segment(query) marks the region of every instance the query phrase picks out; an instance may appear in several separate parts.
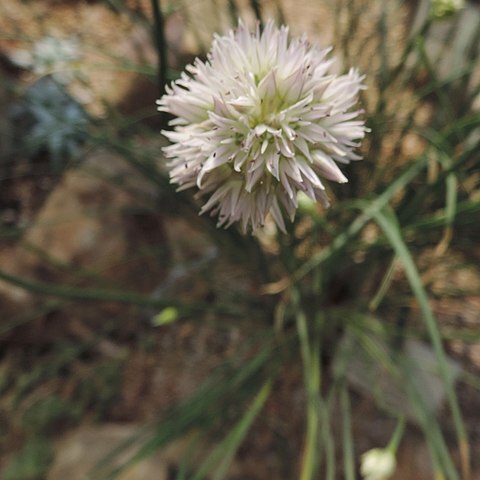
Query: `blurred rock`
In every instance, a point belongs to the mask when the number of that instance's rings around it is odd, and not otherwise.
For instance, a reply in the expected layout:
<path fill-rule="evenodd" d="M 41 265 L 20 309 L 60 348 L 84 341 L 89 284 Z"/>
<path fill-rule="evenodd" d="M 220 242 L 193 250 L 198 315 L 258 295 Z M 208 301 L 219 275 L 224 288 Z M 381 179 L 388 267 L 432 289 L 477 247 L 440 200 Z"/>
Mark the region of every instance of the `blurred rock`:
<path fill-rule="evenodd" d="M 48 0 L 28 3 L 13 1 L 2 2 L 2 15 L 0 15 L 0 29 L 5 35 L 0 41 L 0 47 L 8 57 L 14 57 L 21 52 L 30 52 L 46 35 L 54 40 L 63 41 L 67 37 L 76 39 L 78 59 L 64 65 L 62 72 L 70 76 L 69 88 L 74 97 L 83 104 L 90 114 L 106 116 L 110 105 L 121 106 L 124 113 L 136 112 L 148 105 L 155 111 L 154 99 L 158 96 L 154 81 L 150 81 L 146 75 L 141 75 L 137 71 L 155 64 L 157 58 L 149 28 L 140 22 L 132 22 L 128 15 L 111 8 L 104 2 L 55 2 L 54 9 Z M 130 92 L 140 81 L 143 86 L 143 96 L 136 96 L 137 103 L 129 100 Z M 19 30 L 28 41 L 22 41 Z M 38 65 L 32 65 L 32 71 L 38 70 Z M 16 41 L 5 40 L 10 37 Z"/>
<path fill-rule="evenodd" d="M 116 425 L 112 424 L 94 427 L 84 427 L 57 442 L 55 449 L 53 464 L 47 476 L 47 480 L 83 480 L 88 477 L 88 473 L 96 467 L 97 463 L 104 459 L 117 445 L 135 435 L 140 428 L 135 425 Z M 156 454 L 139 463 L 126 468 L 117 478 L 121 480 L 145 480 L 149 479 L 162 480 L 168 480 L 169 460 L 164 455 Z M 120 465 L 133 453 L 130 449 L 109 464 L 110 469 Z"/>
<path fill-rule="evenodd" d="M 419 435 L 411 432 L 402 442 L 397 455 L 397 468 L 391 480 L 420 479 L 426 479 L 433 478 L 433 471 L 430 459 L 430 452 L 427 444 Z"/>
<path fill-rule="evenodd" d="M 134 279 L 136 290 L 148 291 L 151 287 L 149 280 L 161 278 L 165 266 L 152 261 L 148 253 L 138 253 L 153 247 L 160 248 L 164 242 L 163 226 L 156 212 L 150 212 L 145 206 L 155 198 L 155 189 L 120 156 L 104 151 L 95 151 L 88 156 L 80 168 L 69 170 L 41 207 L 33 225 L 27 229 L 20 244 L 0 252 L 0 269 L 17 277 L 43 282 L 60 284 L 70 282 L 81 286 L 98 278 L 118 284 L 127 284 Z M 22 311 L 33 297 L 26 291 L 9 283 L 0 281 L 0 294 L 6 302 L 16 304 Z"/>
<path fill-rule="evenodd" d="M 102 462 L 116 447 L 133 438 L 138 438 L 142 426 L 135 424 L 103 424 L 105 425 L 81 427 L 74 432 L 57 441 L 54 450 L 54 459 L 48 474 L 45 480 L 84 480 L 88 478 L 104 478 L 115 468 L 120 466 L 136 452 L 135 447 L 129 447 L 106 462 Z M 192 468 L 197 468 L 208 456 L 211 445 L 195 442 L 195 448 L 191 449 L 194 437 L 187 435 L 170 443 L 166 447 L 155 452 L 139 462 L 123 469 L 115 479 L 120 480 L 167 480 L 176 477 L 176 473 L 183 460 L 187 460 Z M 227 479 L 245 479 L 238 464 L 234 461 L 231 465 Z"/>
<path fill-rule="evenodd" d="M 349 384 L 358 391 L 374 399 L 378 392 L 382 392 L 382 400 L 387 408 L 405 415 L 408 420 L 416 424 L 420 423 L 412 404 L 412 400 L 407 393 L 408 389 L 403 383 L 399 381 L 399 377 L 391 373 L 388 366 L 382 365 L 382 361 L 376 361 L 360 347 L 354 357 L 350 358 L 346 374 Z M 444 404 L 446 396 L 446 389 L 440 371 L 437 358 L 433 349 L 428 345 L 414 339 L 407 339 L 404 344 L 402 350 L 398 352 L 396 361 L 404 362 L 405 374 L 409 375 L 411 384 L 410 388 L 416 390 L 416 394 L 420 398 L 424 408 L 428 414 L 437 415 Z M 379 338 L 370 338 L 371 344 L 380 352 L 392 361 L 394 357 L 389 357 L 392 347 Z M 447 364 L 453 383 L 457 380 L 461 370 L 460 365 L 448 357 Z M 345 337 L 345 343 L 350 341 L 349 337 Z"/>

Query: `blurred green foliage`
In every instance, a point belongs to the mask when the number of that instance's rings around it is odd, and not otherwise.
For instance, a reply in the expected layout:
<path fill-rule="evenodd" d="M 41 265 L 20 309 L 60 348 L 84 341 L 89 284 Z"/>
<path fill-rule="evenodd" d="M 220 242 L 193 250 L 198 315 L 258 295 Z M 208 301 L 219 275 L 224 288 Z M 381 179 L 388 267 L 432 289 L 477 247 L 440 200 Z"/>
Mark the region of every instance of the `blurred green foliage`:
<path fill-rule="evenodd" d="M 294 457 L 284 454 L 290 469 L 286 478 L 354 479 L 359 457 L 353 430 L 348 370 L 358 347 L 369 361 L 379 364 L 400 386 L 428 444 L 435 475 L 450 480 L 469 479 L 469 425 L 465 423 L 445 351 L 445 342 L 458 339 L 470 345 L 480 341 L 478 326 L 446 329 L 437 319 L 431 301 L 433 293 L 419 259 L 426 250 L 433 251 L 439 264 L 450 249 L 470 257 L 480 238 L 477 219 L 480 212 L 478 175 L 480 166 L 479 49 L 478 16 L 459 13 L 450 19 L 449 35 L 442 36 L 426 2 L 411 2 L 405 30 L 392 32 L 396 18 L 405 17 L 406 2 L 371 2 L 345 0 L 325 3 L 335 14 L 335 54 L 364 70 L 369 88 L 363 100 L 371 132 L 364 146 L 364 161 L 352 166 L 351 182 L 338 191 L 334 186 L 335 207 L 326 213 L 304 203 L 287 236 L 243 237 L 234 228 L 219 232 L 211 219 L 197 219 L 195 202 L 190 195 L 173 191 L 163 170 L 152 159 L 161 153 L 150 150 L 148 141 L 159 135 L 146 124 L 113 111 L 111 120 L 88 127 L 88 116 L 48 78 L 23 99 L 30 116 L 27 147 L 32 155 L 44 149 L 58 170 L 60 163 L 80 151 L 83 144 L 112 149 L 120 153 L 159 190 L 163 212 L 180 215 L 199 223 L 223 256 L 255 269 L 270 298 L 264 301 L 255 291 L 249 296 L 229 293 L 228 300 L 191 304 L 181 299 L 129 292 L 33 282 L 2 273 L 2 279 L 34 292 L 71 301 L 117 302 L 159 309 L 148 327 L 177 327 L 184 318 L 220 315 L 242 327 L 242 317 L 258 321 L 258 335 L 236 348 L 229 358 L 190 396 L 168 410 L 137 437 L 117 447 L 101 466 L 123 451 L 135 451 L 125 466 L 140 460 L 176 439 L 195 431 L 195 440 L 218 441 L 207 456 L 179 469 L 176 479 L 227 478 L 229 467 L 256 420 L 275 393 L 275 386 L 287 366 L 302 363 L 306 419 L 303 452 L 299 445 Z M 81 420 L 83 413 L 93 410 L 100 420 L 120 393 L 123 362 L 119 359 L 96 360 L 76 386 L 74 402 L 53 394 L 41 398 L 23 413 L 23 425 L 28 439 L 6 468 L 6 480 L 42 479 L 51 458 L 50 435 Z M 92 347 L 90 343 L 65 342 L 14 379 L 0 372 L 0 392 L 13 391 L 16 406 L 47 379 L 59 378 Z M 420 366 L 401 349 L 409 337 L 431 344 L 445 389 L 451 421 L 433 416 L 413 380 Z M 392 407 L 378 385 L 370 386 L 377 409 L 395 420 L 406 413 Z M 183 15 L 188 28 L 198 27 L 179 2 L 158 10 L 162 23 L 171 15 Z M 143 24 L 147 21 L 125 1 L 107 1 L 108 6 Z M 159 53 L 167 51 L 158 16 L 156 28 L 152 28 Z M 261 21 L 265 2 L 251 1 L 247 12 Z M 124 68 L 157 76 L 151 66 L 125 64 Z M 228 2 L 228 18 L 237 19 L 242 8 L 233 0 Z M 465 372 L 463 378 L 479 393 L 478 374 Z M 149 352 L 156 348 L 150 336 L 137 333 Z M 444 297 L 463 299 L 472 292 L 450 290 Z M 143 150 L 125 132 L 129 129 L 142 138 Z M 372 22 L 370 37 L 362 33 L 362 19 Z M 159 72 L 158 78 L 175 78 L 176 70 Z M 286 18 L 279 2 L 275 4 L 275 18 Z M 332 425 L 340 410 L 340 435 Z M 409 141 L 418 148 L 413 153 L 405 154 Z M 109 478 L 114 478 L 123 468 L 114 468 Z M 157 68 L 168 68 L 161 60 Z"/>

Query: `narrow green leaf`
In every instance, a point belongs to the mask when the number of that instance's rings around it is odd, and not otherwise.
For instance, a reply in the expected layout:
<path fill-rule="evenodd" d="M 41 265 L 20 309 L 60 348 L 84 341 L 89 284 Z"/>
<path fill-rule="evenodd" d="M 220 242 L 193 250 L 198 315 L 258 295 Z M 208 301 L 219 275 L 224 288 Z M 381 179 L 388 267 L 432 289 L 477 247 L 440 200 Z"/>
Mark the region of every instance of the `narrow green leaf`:
<path fill-rule="evenodd" d="M 385 207 L 394 195 L 408 184 L 426 165 L 428 158 L 424 156 L 419 160 L 413 163 L 393 182 L 389 186 L 384 192 L 379 195 L 370 203 L 364 207 L 362 213 L 354 220 L 346 231 L 339 234 L 328 246 L 305 262 L 300 268 L 293 273 L 292 282 L 296 283 L 313 269 L 324 262 L 347 245 L 351 238 L 358 234 L 363 228 L 381 209 Z"/>
<path fill-rule="evenodd" d="M 418 367 L 405 356 L 404 355 L 397 357 L 397 365 L 401 368 L 403 375 L 403 383 L 411 405 L 417 420 L 422 428 L 428 446 L 430 451 L 433 467 L 436 474 L 445 473 L 449 480 L 459 480 L 459 475 L 453 463 L 445 442 L 439 423 L 426 406 L 421 394 L 418 390 L 419 386 L 413 381 L 414 375 L 411 373 Z"/>
<path fill-rule="evenodd" d="M 318 429 L 319 423 L 319 417 L 318 402 L 320 378 L 318 348 L 311 348 L 309 338 L 307 320 L 304 312 L 299 309 L 296 316 L 298 333 L 303 363 L 304 380 L 307 399 L 307 421 L 300 480 L 314 480 L 318 465 L 318 457 L 319 435 Z"/>
<path fill-rule="evenodd" d="M 229 468 L 239 447 L 243 441 L 251 426 L 254 420 L 263 407 L 270 394 L 273 382 L 269 379 L 262 387 L 240 421 L 236 424 L 225 438 L 214 450 L 200 467 L 191 480 L 203 480 L 208 473 L 214 472 L 212 480 L 221 480 L 225 478 L 228 473 Z"/>
<path fill-rule="evenodd" d="M 345 384 L 341 387 L 340 396 L 340 400 L 342 416 L 342 428 L 343 450 L 344 468 L 345 480 L 355 480 L 354 442 L 353 444 L 350 402 L 348 389 Z"/>
<path fill-rule="evenodd" d="M 412 257 L 406 245 L 403 240 L 394 212 L 390 209 L 383 211 L 379 211 L 375 213 L 375 218 L 388 240 L 389 240 L 399 259 L 403 264 L 407 278 L 418 302 L 422 314 L 422 318 L 425 323 L 437 359 L 440 375 L 444 383 L 449 404 L 453 417 L 456 433 L 460 448 L 464 448 L 468 444 L 466 432 L 447 361 L 446 355 L 442 343 L 441 335 L 429 304 L 428 298 L 417 269 Z"/>
<path fill-rule="evenodd" d="M 0 279 L 15 285 L 33 293 L 38 294 L 73 300 L 108 302 L 114 302 L 138 305 L 143 306 L 152 306 L 162 308 L 170 308 L 174 306 L 178 309 L 179 315 L 185 315 L 208 310 L 212 308 L 206 304 L 191 304 L 169 299 L 164 299 L 124 290 L 85 288 L 79 288 L 72 286 L 68 286 L 45 283 L 27 279 L 16 276 L 4 271 L 0 270 Z M 226 305 L 218 305 L 213 307 L 216 311 L 226 314 L 238 315 L 239 312 Z"/>

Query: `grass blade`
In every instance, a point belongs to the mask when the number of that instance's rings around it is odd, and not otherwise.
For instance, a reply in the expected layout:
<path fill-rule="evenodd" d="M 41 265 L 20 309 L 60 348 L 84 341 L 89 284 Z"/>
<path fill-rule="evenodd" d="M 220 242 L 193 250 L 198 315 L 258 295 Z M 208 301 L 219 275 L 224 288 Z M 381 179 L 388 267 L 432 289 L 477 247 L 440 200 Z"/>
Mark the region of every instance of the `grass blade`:
<path fill-rule="evenodd" d="M 342 421 L 343 448 L 344 472 L 345 480 L 355 480 L 355 471 L 354 450 L 352 434 L 351 412 L 349 394 L 346 386 L 344 383 L 340 392 L 340 398 Z"/>
<path fill-rule="evenodd" d="M 215 472 L 212 477 L 213 480 L 221 480 L 225 478 L 228 473 L 229 468 L 239 447 L 247 434 L 254 420 L 262 409 L 271 392 L 272 384 L 270 378 L 262 387 L 240 421 L 236 424 L 225 438 L 210 455 L 201 466 L 195 475 L 192 480 L 203 480 L 207 474 L 213 471 Z"/>
<path fill-rule="evenodd" d="M 346 246 L 351 238 L 358 234 L 369 221 L 382 209 L 386 206 L 393 196 L 409 183 L 427 164 L 427 157 L 423 156 L 421 159 L 411 165 L 393 182 L 389 186 L 384 192 L 379 195 L 368 205 L 363 210 L 359 217 L 357 217 L 346 231 L 338 235 L 330 244 L 330 245 L 304 263 L 299 269 L 295 271 L 292 277 L 292 282 L 297 282 L 315 268 L 324 262 L 337 252 Z"/>
<path fill-rule="evenodd" d="M 312 345 L 309 333 L 307 318 L 299 303 L 300 296 L 298 291 L 292 291 L 293 305 L 296 310 L 295 315 L 300 348 L 303 364 L 304 381 L 307 400 L 306 425 L 305 443 L 303 451 L 301 466 L 300 480 L 313 480 L 319 467 L 319 433 L 321 401 L 320 394 L 321 371 L 320 370 L 320 338 L 313 338 L 313 343 Z M 330 472 L 331 468 L 326 469 Z"/>
<path fill-rule="evenodd" d="M 388 211 L 379 211 L 375 213 L 375 218 L 387 238 L 390 242 L 399 259 L 403 264 L 407 278 L 418 302 L 422 314 L 422 318 L 425 323 L 437 360 L 440 374 L 445 386 L 448 402 L 452 414 L 462 460 L 462 469 L 465 479 L 470 478 L 469 446 L 464 424 L 448 366 L 445 352 L 442 343 L 441 335 L 429 304 L 428 298 L 417 269 L 412 257 L 402 237 L 400 229 L 394 213 L 390 208 Z"/>

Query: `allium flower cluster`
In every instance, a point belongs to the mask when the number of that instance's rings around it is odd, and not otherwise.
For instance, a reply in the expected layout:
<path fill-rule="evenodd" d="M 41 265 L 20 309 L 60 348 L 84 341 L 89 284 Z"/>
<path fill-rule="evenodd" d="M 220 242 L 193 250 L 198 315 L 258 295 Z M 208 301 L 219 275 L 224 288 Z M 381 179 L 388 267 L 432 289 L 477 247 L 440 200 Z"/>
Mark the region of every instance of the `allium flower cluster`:
<path fill-rule="evenodd" d="M 167 93 L 158 102 L 159 110 L 169 112 L 178 117 L 170 122 L 175 130 L 162 132 L 172 143 L 164 149 L 170 171 L 171 181 L 183 189 L 198 187 L 200 195 L 208 198 L 200 211 L 218 215 L 218 226 L 229 226 L 239 221 L 243 231 L 254 230 L 264 225 L 266 218 L 270 213 L 280 230 L 285 231 L 284 213 L 292 220 L 298 205 L 297 194 L 303 192 L 312 199 L 329 206 L 322 178 L 342 183 L 348 181 L 336 164 L 361 159 L 354 151 L 366 132 L 364 121 L 358 118 L 361 112 L 356 105 L 363 78 L 353 69 L 343 76 L 330 73 L 334 60 L 326 58 L 330 49 L 320 49 L 310 44 L 305 37 L 290 39 L 287 27 L 278 28 L 270 20 L 261 33 L 258 27 L 252 34 L 244 24 L 224 36 L 216 36 L 205 62 L 198 59 L 167 89 Z"/>

